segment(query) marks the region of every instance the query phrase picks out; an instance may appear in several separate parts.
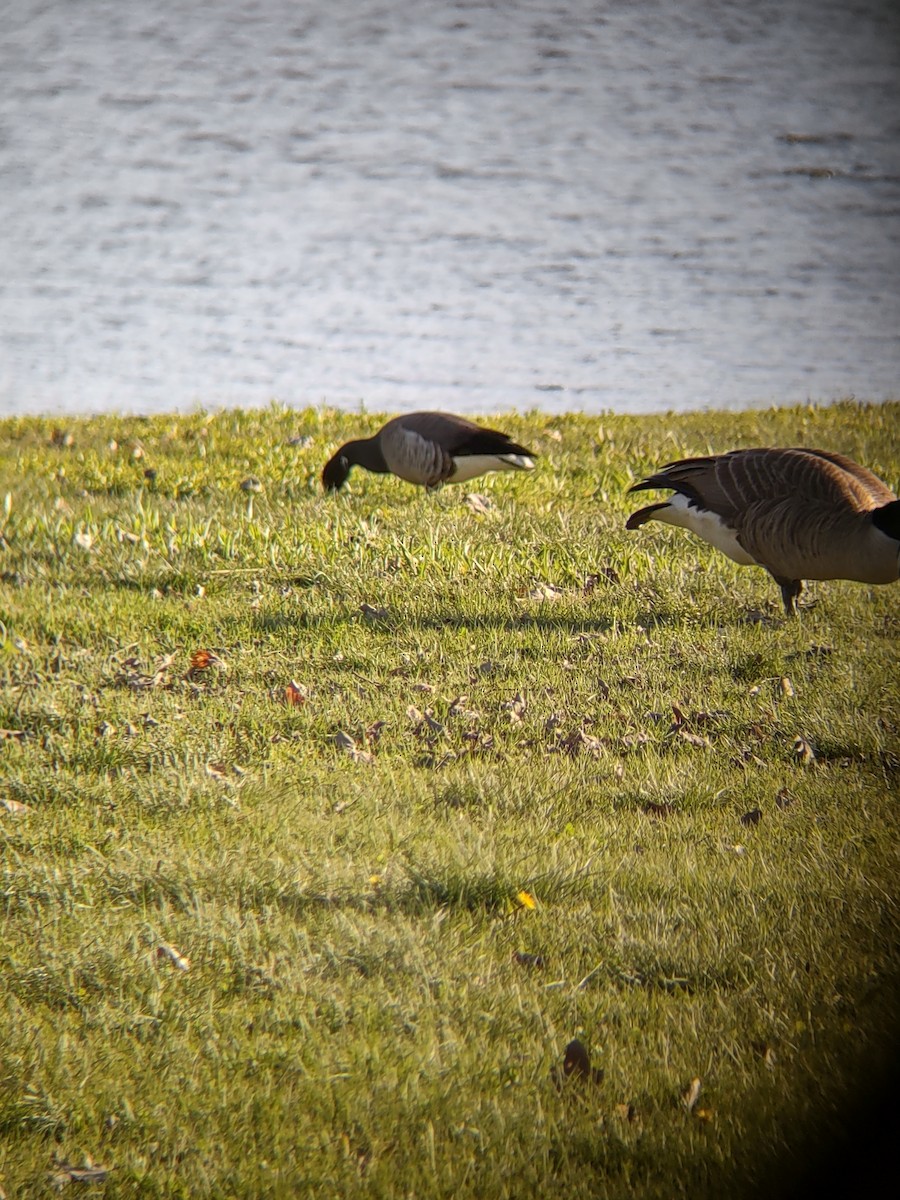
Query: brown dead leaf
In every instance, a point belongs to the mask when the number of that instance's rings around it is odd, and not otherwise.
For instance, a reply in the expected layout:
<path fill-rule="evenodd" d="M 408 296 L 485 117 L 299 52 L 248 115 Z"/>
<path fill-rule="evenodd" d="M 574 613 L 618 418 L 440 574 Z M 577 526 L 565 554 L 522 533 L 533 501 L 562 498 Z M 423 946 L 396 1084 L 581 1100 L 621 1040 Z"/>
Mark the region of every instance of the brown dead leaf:
<path fill-rule="evenodd" d="M 483 495 L 476 493 L 470 493 L 465 496 L 465 502 L 472 512 L 480 515 L 484 515 L 492 510 L 493 506 L 492 502 Z"/>
<path fill-rule="evenodd" d="M 775 803 L 778 808 L 783 810 L 789 807 L 794 803 L 793 798 L 787 788 L 781 788 L 776 794 L 775 799 Z"/>
<path fill-rule="evenodd" d="M 638 1116 L 635 1106 L 631 1103 L 620 1103 L 615 1106 L 615 1113 L 620 1119 L 632 1124 L 637 1120 Z"/>
<path fill-rule="evenodd" d="M 425 725 L 433 735 L 443 735 L 446 731 L 446 726 L 435 718 L 432 709 L 426 708 L 423 715 Z"/>
<path fill-rule="evenodd" d="M 387 723 L 385 720 L 377 720 L 366 728 L 364 736 L 367 744 L 373 745 L 377 744 L 380 739 L 381 734 Z"/>
<path fill-rule="evenodd" d="M 708 738 L 702 735 L 692 733 L 682 728 L 678 730 L 680 739 L 688 744 L 696 747 L 709 748 L 711 744 Z"/>
<path fill-rule="evenodd" d="M 531 969 L 542 969 L 545 965 L 545 961 L 543 956 L 539 954 L 532 954 L 519 951 L 514 953 L 513 958 L 518 965 Z"/>
<path fill-rule="evenodd" d="M 383 607 L 373 606 L 365 602 L 359 607 L 365 621 L 376 622 L 388 619 L 390 616 L 390 609 Z"/>
<path fill-rule="evenodd" d="M 673 728 L 677 728 L 683 725 L 687 722 L 687 717 L 682 709 L 676 703 L 672 703 L 671 706 L 674 717 L 674 721 Z"/>
<path fill-rule="evenodd" d="M 223 659 L 212 651 L 204 648 L 195 650 L 191 655 L 190 662 L 190 671 L 199 673 L 212 668 L 217 668 L 223 670 L 227 670 L 227 666 Z"/>
<path fill-rule="evenodd" d="M 64 1161 L 59 1161 L 51 1173 L 51 1183 L 55 1189 L 60 1189 L 72 1182 L 89 1184 L 94 1183 L 103 1183 L 107 1178 L 111 1168 L 93 1164 L 88 1158 L 83 1165 L 79 1167 Z"/>
<path fill-rule="evenodd" d="M 10 797 L 0 798 L 0 809 L 12 816 L 18 817 L 23 816 L 32 811 L 30 806 L 24 803 L 15 800 Z"/>
<path fill-rule="evenodd" d="M 601 568 L 596 572 L 587 575 L 584 580 L 583 587 L 583 593 L 588 594 L 594 591 L 596 587 L 601 580 L 614 585 L 621 583 L 620 574 L 612 566 L 606 566 Z"/>
<path fill-rule="evenodd" d="M 526 599 L 538 601 L 555 601 L 564 595 L 563 589 L 549 583 L 539 582 L 526 593 Z"/>
<path fill-rule="evenodd" d="M 689 1085 L 682 1096 L 682 1102 L 687 1111 L 691 1112 L 695 1107 L 699 1098 L 701 1090 L 701 1081 L 699 1077 L 696 1077 L 691 1080 Z"/>
<path fill-rule="evenodd" d="M 666 819 L 676 811 L 671 804 L 651 802 L 644 804 L 643 810 L 647 815 L 659 819 Z"/>
<path fill-rule="evenodd" d="M 756 826 L 760 823 L 763 814 L 761 809 L 755 808 L 743 814 L 740 819 L 741 824 L 748 827 Z"/>
<path fill-rule="evenodd" d="M 12 740 L 22 742 L 26 740 L 27 734 L 27 730 L 11 729 L 0 729 L 0 740 Z"/>
<path fill-rule="evenodd" d="M 502 704 L 502 709 L 508 713 L 513 723 L 521 723 L 527 708 L 527 702 L 519 691 L 513 699 Z"/>
<path fill-rule="evenodd" d="M 795 754 L 803 765 L 814 765 L 816 761 L 816 756 L 813 747 L 806 739 L 799 735 L 796 735 L 793 748 Z"/>
<path fill-rule="evenodd" d="M 179 971 L 186 972 L 190 970 L 191 966 L 191 960 L 170 944 L 162 943 L 157 947 L 156 954 L 157 959 L 162 959 L 167 960 Z"/>
<path fill-rule="evenodd" d="M 308 699 L 308 689 L 303 685 L 291 680 L 285 688 L 284 693 L 285 703 L 291 706 L 300 706 L 306 703 Z"/>
<path fill-rule="evenodd" d="M 554 749 L 558 751 L 562 751 L 574 757 L 583 751 L 596 757 L 602 754 L 604 748 L 601 739 L 587 733 L 583 729 L 579 728 L 571 731 L 567 736 L 561 738 Z"/>
<path fill-rule="evenodd" d="M 334 742 L 338 749 L 347 755 L 353 762 L 367 764 L 374 763 L 374 756 L 369 752 L 358 748 L 355 740 L 340 729 L 335 735 Z"/>

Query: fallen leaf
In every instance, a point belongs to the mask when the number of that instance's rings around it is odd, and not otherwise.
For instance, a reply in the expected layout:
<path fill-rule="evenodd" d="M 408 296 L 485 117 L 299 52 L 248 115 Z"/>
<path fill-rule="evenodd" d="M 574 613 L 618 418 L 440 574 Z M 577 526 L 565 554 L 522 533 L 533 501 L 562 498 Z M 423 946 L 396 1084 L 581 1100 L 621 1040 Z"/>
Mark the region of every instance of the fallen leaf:
<path fill-rule="evenodd" d="M 299 706 L 305 704 L 308 699 L 308 692 L 305 686 L 297 683 L 292 679 L 284 690 L 285 703 L 291 706 Z"/>
<path fill-rule="evenodd" d="M 27 731 L 18 729 L 0 729 L 0 740 L 11 740 L 24 741 L 27 735 Z"/>
<path fill-rule="evenodd" d="M 643 811 L 648 815 L 658 819 L 665 819 L 671 815 L 676 811 L 672 805 L 664 803 L 647 802 L 644 806 Z"/>
<path fill-rule="evenodd" d="M 536 901 L 530 893 L 524 890 L 520 890 L 517 894 L 516 899 L 520 907 L 531 910 L 537 907 Z"/>
<path fill-rule="evenodd" d="M 711 744 L 707 737 L 697 734 L 692 733 L 684 729 L 679 729 L 679 738 L 690 745 L 697 747 L 709 748 Z"/>
<path fill-rule="evenodd" d="M 542 601 L 553 601 L 559 599 L 564 593 L 563 589 L 550 584 L 541 582 L 536 585 L 526 593 L 526 598 L 531 600 Z"/>
<path fill-rule="evenodd" d="M 527 708 L 527 702 L 520 692 L 510 701 L 504 702 L 502 705 L 503 710 L 507 712 L 514 723 L 519 723 L 522 721 Z"/>
<path fill-rule="evenodd" d="M 682 1102 L 687 1111 L 691 1112 L 695 1107 L 701 1091 L 701 1081 L 699 1077 L 695 1077 L 691 1081 L 688 1087 L 682 1096 Z"/>
<path fill-rule="evenodd" d="M 811 765 L 815 763 L 816 757 L 813 747 L 806 739 L 798 734 L 795 739 L 793 748 L 795 754 L 803 765 Z"/>
<path fill-rule="evenodd" d="M 4 810 L 9 814 L 13 816 L 23 816 L 31 811 L 31 807 L 23 803 L 10 798 L 0 798 L 0 809 Z"/>
<path fill-rule="evenodd" d="M 430 732 L 437 735 L 443 735 L 446 731 L 446 726 L 435 718 L 431 709 L 424 710 L 424 720 Z"/>
<path fill-rule="evenodd" d="M 92 1164 L 89 1160 L 83 1165 L 78 1167 L 63 1161 L 59 1162 L 51 1173 L 51 1182 L 58 1190 L 71 1182 L 84 1183 L 102 1183 L 107 1179 L 110 1168 Z"/>
<path fill-rule="evenodd" d="M 369 752 L 358 748 L 354 739 L 340 729 L 335 735 L 334 742 L 338 749 L 347 755 L 353 762 L 369 764 L 374 763 L 374 756 Z"/>
<path fill-rule="evenodd" d="M 202 672 L 211 668 L 217 668 L 223 670 L 227 670 L 227 665 L 223 659 L 213 652 L 207 649 L 198 649 L 193 652 L 190 659 L 190 671 L 195 672 Z"/>
<path fill-rule="evenodd" d="M 531 954 L 519 951 L 514 953 L 513 958 L 516 963 L 522 966 L 532 969 L 542 969 L 545 965 L 545 961 L 543 956 L 538 954 Z"/>
<path fill-rule="evenodd" d="M 775 802 L 777 807 L 782 810 L 787 808 L 793 804 L 793 798 L 787 788 L 781 788 L 777 793 L 775 797 Z"/>
<path fill-rule="evenodd" d="M 465 496 L 465 502 L 474 513 L 482 515 L 488 513 L 493 508 L 493 504 L 485 496 L 475 493 L 470 493 Z"/>
<path fill-rule="evenodd" d="M 376 607 L 364 602 L 360 606 L 360 610 L 365 620 L 373 622 L 384 620 L 390 617 L 390 610 L 384 607 Z"/>
<path fill-rule="evenodd" d="M 180 971 L 186 972 L 190 970 L 191 964 L 190 959 L 180 953 L 174 946 L 162 942 L 157 948 L 156 955 L 158 959 L 165 959 L 171 962 L 174 967 Z"/>
<path fill-rule="evenodd" d="M 632 1103 L 620 1103 L 615 1106 L 615 1113 L 621 1119 L 633 1124 L 637 1118 L 637 1111 L 635 1107 Z"/>
<path fill-rule="evenodd" d="M 57 428 L 52 431 L 50 441 L 52 445 L 59 446 L 70 447 L 74 445 L 74 436 L 69 432 Z"/>
<path fill-rule="evenodd" d="M 595 589 L 598 583 L 602 580 L 612 584 L 618 584 L 621 582 L 619 573 L 612 567 L 606 566 L 599 569 L 597 572 L 589 574 L 585 577 L 583 585 L 583 592 L 588 595 Z"/>
<path fill-rule="evenodd" d="M 749 827 L 758 825 L 762 818 L 762 809 L 756 808 L 743 814 L 740 819 L 741 824 Z"/>

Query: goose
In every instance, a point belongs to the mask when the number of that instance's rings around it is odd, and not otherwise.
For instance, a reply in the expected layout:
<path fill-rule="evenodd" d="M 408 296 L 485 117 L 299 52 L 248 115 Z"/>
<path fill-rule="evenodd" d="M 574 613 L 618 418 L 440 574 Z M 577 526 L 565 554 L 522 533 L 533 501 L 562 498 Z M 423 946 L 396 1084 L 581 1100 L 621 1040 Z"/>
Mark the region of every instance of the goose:
<path fill-rule="evenodd" d="M 900 578 L 900 501 L 889 487 L 872 472 L 839 453 L 807 448 L 754 448 L 672 462 L 631 488 L 630 492 L 660 488 L 673 489 L 674 496 L 636 511 L 626 521 L 626 528 L 634 529 L 653 519 L 688 529 L 741 565 L 758 565 L 768 570 L 779 586 L 787 616 L 793 615 L 803 579 L 846 579 L 872 584 L 890 583 Z"/>
<path fill-rule="evenodd" d="M 534 469 L 533 454 L 501 432 L 483 427 L 457 415 L 440 412 L 416 412 L 392 418 L 372 437 L 350 441 L 343 445 L 326 464 L 322 472 L 322 483 L 326 490 L 335 491 L 341 488 L 353 466 L 360 466 L 374 473 L 390 473 L 432 491 L 447 482 L 464 482 L 489 471 Z"/>

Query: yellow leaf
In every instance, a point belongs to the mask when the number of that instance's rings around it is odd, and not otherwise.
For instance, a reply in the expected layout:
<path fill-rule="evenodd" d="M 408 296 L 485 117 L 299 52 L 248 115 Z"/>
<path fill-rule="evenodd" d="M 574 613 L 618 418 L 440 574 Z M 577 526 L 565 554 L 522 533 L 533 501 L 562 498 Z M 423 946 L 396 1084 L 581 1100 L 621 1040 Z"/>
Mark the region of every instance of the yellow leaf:
<path fill-rule="evenodd" d="M 520 907 L 530 909 L 535 909 L 537 905 L 533 896 L 527 891 L 522 890 L 517 893 L 516 898 Z"/>

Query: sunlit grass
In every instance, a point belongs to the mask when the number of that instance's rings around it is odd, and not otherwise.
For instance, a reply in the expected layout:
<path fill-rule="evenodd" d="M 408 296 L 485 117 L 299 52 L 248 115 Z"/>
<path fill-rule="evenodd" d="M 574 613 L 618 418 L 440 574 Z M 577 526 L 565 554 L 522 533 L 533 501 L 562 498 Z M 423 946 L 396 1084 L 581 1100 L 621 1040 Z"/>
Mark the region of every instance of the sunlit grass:
<path fill-rule="evenodd" d="M 323 497 L 317 473 L 340 440 L 381 420 L 317 410 L 0 423 L 0 671 L 0 807 L 4 894 L 0 966 L 0 1183 L 8 1196 L 43 1196 L 67 1166 L 110 1168 L 88 1187 L 109 1196 L 743 1196 L 784 1181 L 818 1141 L 835 1135 L 896 1026 L 900 589 L 813 583 L 798 620 L 785 623 L 775 583 L 670 528 L 624 531 L 629 484 L 663 460 L 742 445 L 808 444 L 839 449 L 900 484 L 900 405 L 648 417 L 509 416 L 503 426 L 541 455 L 533 475 L 475 480 L 488 511 L 474 512 L 462 487 L 427 496 L 396 480 L 355 473 L 346 496 Z M 576 1036 L 605 1075 L 600 1083 L 552 1075 Z M 682 1098 L 697 1077 L 701 1093 L 690 1111 Z"/>

